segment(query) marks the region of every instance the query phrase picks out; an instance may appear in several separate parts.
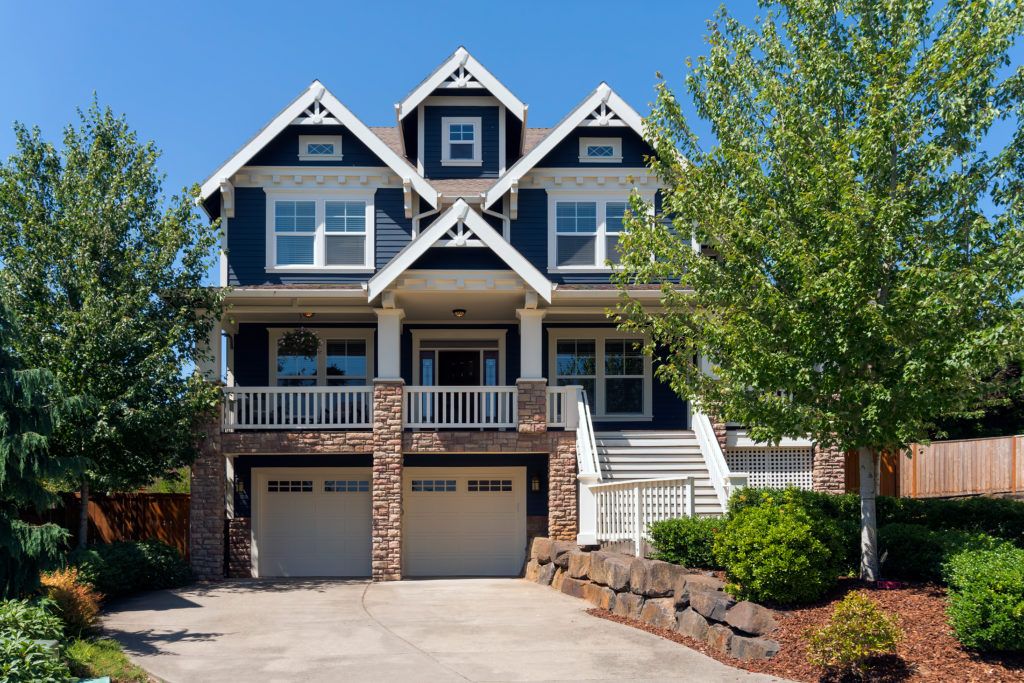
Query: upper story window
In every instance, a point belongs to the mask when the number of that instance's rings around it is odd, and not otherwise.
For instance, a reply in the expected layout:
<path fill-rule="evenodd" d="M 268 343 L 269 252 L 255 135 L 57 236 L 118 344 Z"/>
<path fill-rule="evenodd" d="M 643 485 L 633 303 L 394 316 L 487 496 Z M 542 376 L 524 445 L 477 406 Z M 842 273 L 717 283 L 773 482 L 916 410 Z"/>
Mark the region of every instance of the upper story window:
<path fill-rule="evenodd" d="M 642 340 L 634 337 L 624 337 L 621 332 L 609 329 L 550 329 L 551 341 L 550 375 L 558 386 L 581 385 L 586 391 L 593 416 L 614 419 L 642 419 L 651 417 L 652 383 L 652 370 L 650 359 L 644 355 L 640 347 Z"/>
<path fill-rule="evenodd" d="M 307 196 L 292 196 L 267 193 L 267 219 L 268 227 L 267 250 L 267 269 L 367 269 L 373 267 L 373 194 L 339 195 L 335 198 L 314 198 Z"/>
<path fill-rule="evenodd" d="M 481 117 L 442 117 L 442 165 L 478 165 L 482 164 L 481 143 Z"/>
<path fill-rule="evenodd" d="M 315 356 L 307 356 L 284 353 L 278 349 L 278 340 L 288 329 L 271 329 L 271 375 L 276 381 L 276 386 L 365 386 L 372 380 L 373 356 L 373 340 L 371 331 L 359 329 L 334 329 L 325 328 L 314 330 L 322 340 Z"/>
<path fill-rule="evenodd" d="M 583 163 L 618 163 L 622 162 L 622 138 L 579 138 L 579 161 Z"/>
<path fill-rule="evenodd" d="M 320 136 L 300 135 L 298 155 L 300 160 L 342 160 L 342 139 L 341 135 L 331 136 Z"/>
<path fill-rule="evenodd" d="M 595 198 L 563 199 L 556 194 L 549 196 L 549 221 L 553 234 L 549 242 L 549 265 L 553 268 L 604 268 L 606 260 L 616 265 L 620 258 L 617 248 L 619 237 L 624 230 L 623 220 L 627 207 L 626 198 Z"/>

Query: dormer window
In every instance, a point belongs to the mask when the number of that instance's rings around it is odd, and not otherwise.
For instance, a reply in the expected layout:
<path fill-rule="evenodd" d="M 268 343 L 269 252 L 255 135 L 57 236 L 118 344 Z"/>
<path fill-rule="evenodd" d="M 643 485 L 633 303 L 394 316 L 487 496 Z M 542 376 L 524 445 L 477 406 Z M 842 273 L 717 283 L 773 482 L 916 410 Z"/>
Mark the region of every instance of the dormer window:
<path fill-rule="evenodd" d="M 299 159 L 304 161 L 337 160 L 342 160 L 342 136 L 319 136 L 299 135 Z"/>
<path fill-rule="evenodd" d="M 480 134 L 481 126 L 481 117 L 442 117 L 442 165 L 478 165 L 482 163 Z"/>
<path fill-rule="evenodd" d="M 622 163 L 621 138 L 580 138 L 579 145 L 579 162 L 584 163 Z"/>

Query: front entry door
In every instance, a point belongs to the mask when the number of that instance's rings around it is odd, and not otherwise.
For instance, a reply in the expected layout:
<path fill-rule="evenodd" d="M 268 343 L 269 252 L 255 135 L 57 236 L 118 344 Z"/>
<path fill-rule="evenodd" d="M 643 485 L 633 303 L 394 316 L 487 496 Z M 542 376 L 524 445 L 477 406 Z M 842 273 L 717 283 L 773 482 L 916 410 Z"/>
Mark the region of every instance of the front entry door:
<path fill-rule="evenodd" d="M 444 386 L 480 386 L 480 352 L 476 350 L 469 351 L 457 350 L 439 350 L 438 355 L 438 384 Z"/>

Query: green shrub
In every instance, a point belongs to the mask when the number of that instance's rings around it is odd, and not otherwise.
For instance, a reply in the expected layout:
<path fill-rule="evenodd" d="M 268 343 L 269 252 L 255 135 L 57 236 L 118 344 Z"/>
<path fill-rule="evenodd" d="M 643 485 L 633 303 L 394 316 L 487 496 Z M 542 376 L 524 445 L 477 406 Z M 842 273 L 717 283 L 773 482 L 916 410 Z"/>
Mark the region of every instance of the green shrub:
<path fill-rule="evenodd" d="M 893 652 L 904 635 L 898 624 L 898 618 L 882 611 L 877 603 L 858 591 L 853 591 L 837 604 L 827 625 L 822 628 L 809 630 L 804 636 L 808 641 L 807 658 L 811 664 L 829 669 L 841 675 L 849 673 L 858 674 L 863 678 L 870 671 L 872 656 Z"/>
<path fill-rule="evenodd" d="M 78 568 L 81 578 L 91 584 L 102 593 L 111 598 L 142 591 L 175 587 L 187 584 L 191 579 L 190 570 L 177 549 L 155 539 L 143 541 L 125 541 L 104 545 L 95 545 L 86 550 L 77 550 L 67 555 L 67 565 Z"/>
<path fill-rule="evenodd" d="M 93 630 L 97 622 L 102 595 L 94 590 L 90 584 L 80 578 L 78 570 L 74 568 L 66 568 L 42 575 L 41 582 L 43 590 L 53 605 L 63 622 L 65 633 L 72 636 L 80 636 Z"/>
<path fill-rule="evenodd" d="M 719 569 L 724 568 L 715 560 L 713 550 L 715 537 L 720 529 L 724 528 L 725 521 L 720 517 L 685 517 L 665 520 L 653 523 L 648 527 L 648 536 L 655 549 L 652 558 L 680 565 L 688 568 Z"/>
<path fill-rule="evenodd" d="M 57 640 L 61 638 L 63 630 L 63 625 L 60 618 L 53 613 L 51 604 L 45 600 L 7 600 L 0 602 L 0 637 L 24 636 L 30 639 L 38 639 Z"/>
<path fill-rule="evenodd" d="M 885 576 L 909 580 L 941 581 L 943 576 L 942 567 L 954 555 L 965 550 L 991 550 L 1009 544 L 1005 540 L 984 534 L 953 530 L 935 531 L 922 525 L 897 523 L 880 527 L 878 536 L 879 548 L 885 559 L 882 569 Z"/>
<path fill-rule="evenodd" d="M 838 581 L 840 552 L 838 531 L 828 519 L 813 520 L 787 493 L 783 499 L 740 510 L 730 517 L 722 532 L 717 536 L 714 547 L 716 559 L 726 567 L 729 583 L 727 590 L 742 599 L 760 602 L 795 604 L 811 602 L 821 597 Z"/>
<path fill-rule="evenodd" d="M 1 634 L 0 639 L 0 681 L 7 683 L 61 683 L 69 679 L 69 671 L 57 654 L 28 635 L 20 634 Z"/>
<path fill-rule="evenodd" d="M 966 551 L 952 557 L 946 567 L 946 576 L 949 586 L 947 610 L 957 639 L 965 646 L 988 650 L 1024 650 L 1024 550 L 1007 545 L 997 549 Z"/>

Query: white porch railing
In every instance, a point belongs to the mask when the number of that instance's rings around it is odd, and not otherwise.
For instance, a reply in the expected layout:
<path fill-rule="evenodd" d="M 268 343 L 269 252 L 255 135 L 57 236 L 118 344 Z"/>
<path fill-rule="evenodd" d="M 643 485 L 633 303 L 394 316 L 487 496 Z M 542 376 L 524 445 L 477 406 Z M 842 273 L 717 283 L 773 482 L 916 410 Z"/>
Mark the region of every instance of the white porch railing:
<path fill-rule="evenodd" d="M 549 386 L 547 389 L 547 426 L 552 427 L 567 427 L 567 413 L 570 402 L 574 400 L 575 387 L 555 386 L 556 387 Z"/>
<path fill-rule="evenodd" d="M 301 387 L 224 387 L 225 398 L 222 425 L 224 429 L 342 429 L 372 428 L 373 386 L 305 386 Z"/>
<path fill-rule="evenodd" d="M 690 420 L 710 475 L 710 479 L 723 510 L 727 509 L 729 499 L 734 490 L 747 485 L 747 475 L 743 473 L 735 473 L 731 472 L 708 416 L 693 409 Z"/>
<path fill-rule="evenodd" d="M 633 542 L 635 555 L 641 558 L 647 526 L 653 522 L 694 515 L 694 481 L 693 477 L 673 478 L 631 481 L 589 485 L 589 488 L 595 499 L 597 513 L 596 522 L 596 544 L 629 541 Z"/>
<path fill-rule="evenodd" d="M 410 386 L 405 388 L 404 426 L 410 428 L 513 428 L 517 426 L 518 414 L 518 403 L 517 386 Z"/>

